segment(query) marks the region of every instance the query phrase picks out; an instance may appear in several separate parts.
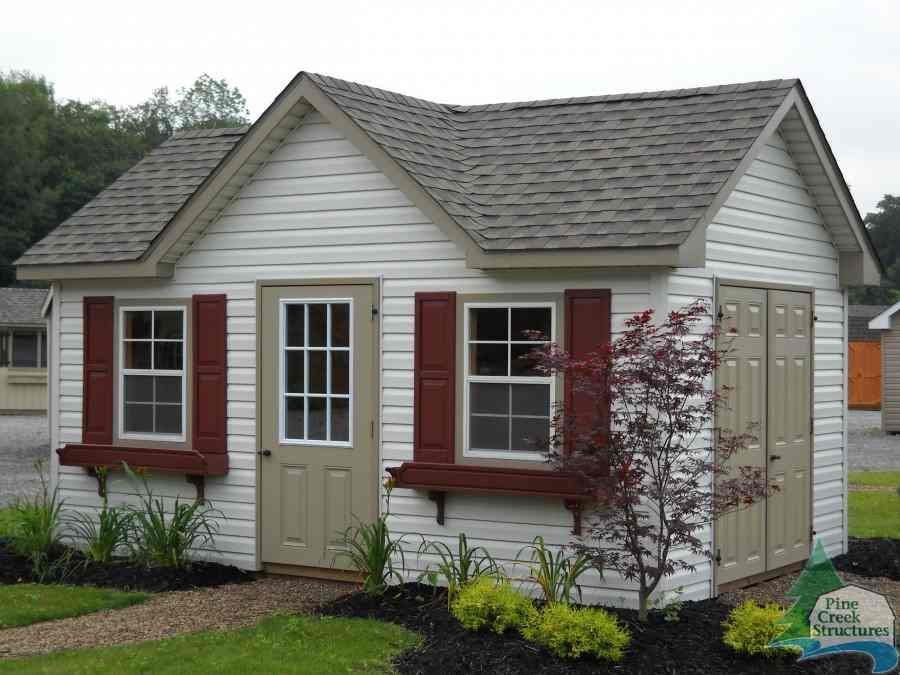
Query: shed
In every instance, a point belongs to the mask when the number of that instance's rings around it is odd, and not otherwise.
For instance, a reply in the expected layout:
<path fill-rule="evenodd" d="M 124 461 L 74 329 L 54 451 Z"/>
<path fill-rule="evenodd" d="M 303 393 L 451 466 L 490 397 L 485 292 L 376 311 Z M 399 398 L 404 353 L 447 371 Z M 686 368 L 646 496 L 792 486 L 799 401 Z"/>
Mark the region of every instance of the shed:
<path fill-rule="evenodd" d="M 214 547 L 199 553 L 246 568 L 330 575 L 342 528 L 382 512 L 384 471 L 397 479 L 387 522 L 392 532 L 448 542 L 462 532 L 505 565 L 538 533 L 553 547 L 567 543 L 579 523 L 578 493 L 523 439 L 548 425 L 560 381 L 512 365 L 530 328 L 583 352 L 618 335 L 629 317 L 650 307 L 662 313 L 698 299 L 720 306 L 744 348 L 731 353 L 719 377 L 734 386 L 733 429 L 756 423 L 762 431 L 751 458 L 782 488 L 764 504 L 714 524 L 707 535 L 714 559 L 680 551 L 695 567 L 665 582 L 688 598 L 707 598 L 726 587 L 797 568 L 817 537 L 831 556 L 846 551 L 847 286 L 879 283 L 882 268 L 800 81 L 779 80 L 657 92 L 468 106 L 442 104 L 302 71 L 250 128 L 188 131 L 174 135 L 17 260 L 19 278 L 49 280 L 57 296 L 50 312 L 51 432 L 54 480 L 66 502 L 88 510 L 100 503 L 91 467 L 126 462 L 151 469 L 154 492 L 172 498 L 201 488 L 223 515 Z M 585 601 L 635 606 L 637 589 L 630 579 L 592 573 L 583 578 Z M 408 544 L 405 575 L 414 580 L 426 563 Z M 128 489 L 112 484 L 108 494 L 114 504 Z"/>
<path fill-rule="evenodd" d="M 882 431 L 893 434 L 900 433 L 900 318 L 896 315 L 900 309 L 900 301 L 885 309 L 868 323 L 868 329 L 880 335 L 881 367 L 881 415 Z"/>
<path fill-rule="evenodd" d="M 42 313 L 49 291 L 44 288 L 11 288 L 0 288 L 0 414 L 45 412 L 47 408 L 47 346 L 46 322 Z"/>
<path fill-rule="evenodd" d="M 864 305 L 848 305 L 848 349 L 849 365 L 848 380 L 850 408 L 877 410 L 881 408 L 881 331 L 869 329 L 869 321 L 885 310 L 888 306 Z"/>

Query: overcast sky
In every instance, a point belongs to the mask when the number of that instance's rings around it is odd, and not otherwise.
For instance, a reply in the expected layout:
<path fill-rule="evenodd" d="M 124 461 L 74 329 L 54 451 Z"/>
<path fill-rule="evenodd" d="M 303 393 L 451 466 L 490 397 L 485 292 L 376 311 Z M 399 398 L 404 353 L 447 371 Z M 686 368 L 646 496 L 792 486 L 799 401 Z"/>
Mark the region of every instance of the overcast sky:
<path fill-rule="evenodd" d="M 404 2 L 327 0 L 269 2 L 258 0 L 232 5 L 223 1 L 207 4 L 198 0 L 135 2 L 66 1 L 58 10 L 45 1 L 5 3 L 0 21 L 0 69 L 26 69 L 49 78 L 61 98 L 102 99 L 118 104 L 137 103 L 162 84 L 177 90 L 205 72 L 237 85 L 247 97 L 252 116 L 257 117 L 298 70 L 311 70 L 442 102 L 480 103 L 651 90 L 800 76 L 863 214 L 874 209 L 882 194 L 900 192 L 900 1 L 844 0 L 709 2 L 670 0 L 658 2 L 515 0 L 504 2 L 457 0 Z"/>

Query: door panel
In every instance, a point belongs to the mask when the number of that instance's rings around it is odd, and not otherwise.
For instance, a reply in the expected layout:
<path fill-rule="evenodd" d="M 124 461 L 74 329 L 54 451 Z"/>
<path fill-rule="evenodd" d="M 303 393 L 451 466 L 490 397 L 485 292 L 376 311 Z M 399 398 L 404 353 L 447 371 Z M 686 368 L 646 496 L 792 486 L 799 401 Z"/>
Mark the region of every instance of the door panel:
<path fill-rule="evenodd" d="M 734 467 L 750 465 L 765 467 L 766 443 L 766 394 L 768 373 L 765 366 L 767 323 L 766 292 L 762 290 L 721 286 L 720 291 L 720 305 L 723 316 L 723 341 L 729 350 L 723 359 L 718 375 L 719 386 L 728 388 L 726 403 L 718 416 L 721 429 L 739 433 L 750 431 L 754 436 L 748 447 L 732 456 L 729 464 Z M 725 583 L 765 571 L 765 528 L 766 504 L 761 502 L 724 516 L 717 521 L 716 542 L 720 564 L 718 568 L 718 583 Z"/>
<path fill-rule="evenodd" d="M 376 456 L 373 435 L 375 410 L 374 403 L 375 332 L 371 309 L 374 303 L 373 289 L 367 285 L 265 287 L 261 290 L 259 363 L 260 367 L 259 416 L 261 449 L 270 453 L 260 457 L 260 535 L 263 562 L 316 567 L 346 567 L 346 559 L 336 556 L 342 545 L 342 533 L 356 518 L 368 523 L 376 516 Z"/>

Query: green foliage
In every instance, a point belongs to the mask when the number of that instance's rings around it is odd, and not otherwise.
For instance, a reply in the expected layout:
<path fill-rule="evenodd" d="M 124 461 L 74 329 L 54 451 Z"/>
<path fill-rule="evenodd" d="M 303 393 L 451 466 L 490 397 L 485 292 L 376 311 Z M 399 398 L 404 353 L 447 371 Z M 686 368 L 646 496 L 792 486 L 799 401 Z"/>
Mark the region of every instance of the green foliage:
<path fill-rule="evenodd" d="M 189 565 L 194 548 L 213 547 L 215 536 L 218 532 L 218 525 L 214 518 L 222 516 L 221 512 L 201 501 L 183 502 L 176 497 L 171 515 L 167 514 L 163 499 L 154 496 L 145 476 L 137 474 L 125 464 L 124 469 L 133 482 L 139 486 L 140 507 L 129 507 L 131 530 L 130 545 L 133 558 L 149 566 L 166 566 L 183 567 Z"/>
<path fill-rule="evenodd" d="M 118 609 L 142 602 L 149 598 L 150 594 L 126 592 L 82 586 L 70 586 L 39 584 L 18 584 L 14 585 L 0 585 L 0 629 L 28 625 L 42 621 L 53 620 L 76 616 L 107 609 Z"/>
<path fill-rule="evenodd" d="M 246 675 L 250 673 L 268 673 L 332 675 L 345 675 L 349 673 L 391 673 L 391 661 L 401 652 L 418 644 L 417 635 L 397 625 L 371 620 L 299 616 L 273 616 L 254 626 L 240 630 L 206 631 L 136 644 L 90 649 L 73 650 L 22 659 L 0 659 L 0 674 L 43 673 L 49 675 L 114 675 L 208 673 L 219 675 Z"/>
<path fill-rule="evenodd" d="M 28 557 L 31 562 L 33 576 L 42 581 L 58 574 L 67 561 L 63 553 L 62 540 L 63 502 L 59 497 L 57 488 L 50 492 L 43 463 L 39 461 L 34 464 L 41 480 L 41 488 L 37 495 L 29 499 L 20 499 L 12 505 L 9 520 L 9 537 L 13 550 L 20 555 Z"/>
<path fill-rule="evenodd" d="M 435 541 L 423 541 L 419 548 L 418 555 L 435 554 L 440 560 L 434 568 L 430 563 L 420 576 L 420 580 L 427 580 L 433 584 L 442 577 L 446 582 L 448 593 L 448 605 L 452 604 L 453 600 L 460 589 L 481 577 L 495 577 L 500 574 L 498 566 L 488 551 L 482 546 L 469 547 L 465 533 L 459 533 L 456 553 L 445 542 Z"/>
<path fill-rule="evenodd" d="M 563 658 L 578 658 L 584 655 L 589 655 L 602 660 L 617 662 L 623 658 L 625 649 L 630 641 L 630 633 L 614 616 L 599 608 L 576 607 L 560 603 L 546 605 L 535 618 L 526 625 L 522 632 L 525 638 L 544 647 L 557 656 Z"/>
<path fill-rule="evenodd" d="M 475 631 L 487 628 L 500 635 L 510 628 L 520 628 L 526 625 L 536 617 L 537 612 L 531 600 L 513 589 L 508 580 L 485 577 L 481 577 L 462 587 L 451 606 L 451 612 L 467 630 Z"/>
<path fill-rule="evenodd" d="M 545 544 L 543 537 L 539 535 L 533 539 L 532 543 L 518 551 L 517 560 L 526 551 L 530 551 L 530 558 L 526 563 L 530 570 L 530 577 L 542 591 L 545 603 L 568 603 L 573 601 L 573 592 L 577 592 L 579 600 L 581 599 L 581 589 L 577 582 L 578 578 L 590 568 L 590 559 L 584 555 L 569 556 L 564 548 L 558 549 L 555 554 Z"/>
<path fill-rule="evenodd" d="M 850 289 L 850 302 L 856 304 L 892 304 L 898 300 L 898 289 L 900 289 L 900 196 L 886 194 L 878 204 L 876 212 L 867 214 L 864 219 L 866 227 L 885 269 L 885 273 L 881 287 L 862 287 Z"/>
<path fill-rule="evenodd" d="M 761 607 L 752 600 L 748 600 L 731 611 L 728 618 L 723 624 L 725 631 L 722 641 L 736 652 L 751 656 L 774 656 L 780 653 L 793 652 L 793 648 L 771 648 L 767 646 L 784 630 L 779 623 L 784 612 L 778 604 L 771 604 Z"/>

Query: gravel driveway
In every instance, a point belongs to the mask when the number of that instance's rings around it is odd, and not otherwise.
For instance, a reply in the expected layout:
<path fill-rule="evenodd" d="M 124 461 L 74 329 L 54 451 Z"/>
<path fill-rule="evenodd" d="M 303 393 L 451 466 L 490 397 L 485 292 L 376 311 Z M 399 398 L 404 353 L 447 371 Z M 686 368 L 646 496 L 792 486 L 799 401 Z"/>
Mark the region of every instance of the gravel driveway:
<path fill-rule="evenodd" d="M 32 496 L 39 488 L 39 480 L 33 463 L 40 458 L 49 462 L 49 433 L 47 415 L 0 415 L 0 508 L 18 497 Z"/>
<path fill-rule="evenodd" d="M 848 418 L 849 470 L 900 470 L 900 435 L 883 434 L 881 430 L 881 411 L 850 410 Z"/>

